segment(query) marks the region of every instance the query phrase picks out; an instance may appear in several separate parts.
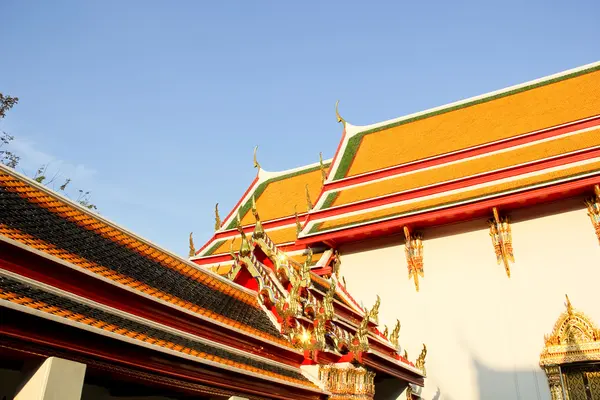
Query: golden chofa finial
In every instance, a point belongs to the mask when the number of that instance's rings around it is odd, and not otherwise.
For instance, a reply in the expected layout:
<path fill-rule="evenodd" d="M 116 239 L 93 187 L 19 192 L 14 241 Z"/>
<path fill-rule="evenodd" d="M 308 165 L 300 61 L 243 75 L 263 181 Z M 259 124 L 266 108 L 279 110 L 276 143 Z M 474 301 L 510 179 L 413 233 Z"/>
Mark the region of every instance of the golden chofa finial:
<path fill-rule="evenodd" d="M 253 160 L 254 164 L 254 168 L 257 168 L 258 170 L 257 174 L 259 171 L 260 173 L 261 166 L 257 160 L 257 154 L 258 146 L 255 146 L 254 151 Z"/>
<path fill-rule="evenodd" d="M 313 206 L 312 202 L 311 201 L 308 185 L 307 183 L 305 186 L 305 190 L 307 205 L 307 211 L 308 211 L 312 210 Z"/>
<path fill-rule="evenodd" d="M 189 257 L 193 257 L 195 254 L 195 248 L 193 240 L 193 232 L 190 232 L 189 239 Z"/>
<path fill-rule="evenodd" d="M 345 127 L 346 123 L 346 122 L 344 118 L 342 118 L 338 110 L 339 102 L 339 100 L 336 101 L 335 109 L 337 120 L 338 123 L 342 123 Z"/>
<path fill-rule="evenodd" d="M 214 228 L 216 232 L 217 231 L 220 229 L 221 225 L 221 219 L 219 214 L 218 203 L 216 203 L 215 208 L 215 224 Z"/>
<path fill-rule="evenodd" d="M 327 172 L 323 161 L 322 152 L 320 152 L 319 155 L 319 160 L 321 175 L 322 183 L 324 183 L 326 181 L 327 177 Z"/>

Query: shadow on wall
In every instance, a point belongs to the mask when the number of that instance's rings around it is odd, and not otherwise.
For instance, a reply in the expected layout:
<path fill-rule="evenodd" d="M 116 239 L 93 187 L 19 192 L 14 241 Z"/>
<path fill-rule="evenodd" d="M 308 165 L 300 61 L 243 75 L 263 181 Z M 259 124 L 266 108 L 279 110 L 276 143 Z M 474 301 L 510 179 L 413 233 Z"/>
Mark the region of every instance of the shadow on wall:
<path fill-rule="evenodd" d="M 524 370 L 496 370 L 485 365 L 475 358 L 473 361 L 477 377 L 477 385 L 479 392 L 478 399 L 495 400 L 513 399 L 522 400 L 550 400 L 550 394 L 544 374 L 540 367 L 539 372 L 534 369 Z"/>

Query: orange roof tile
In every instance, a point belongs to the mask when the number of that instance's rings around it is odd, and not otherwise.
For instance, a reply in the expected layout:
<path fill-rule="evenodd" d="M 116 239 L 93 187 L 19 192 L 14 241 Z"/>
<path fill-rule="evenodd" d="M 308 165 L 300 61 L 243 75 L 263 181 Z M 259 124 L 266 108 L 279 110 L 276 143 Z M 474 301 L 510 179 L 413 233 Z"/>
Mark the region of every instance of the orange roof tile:
<path fill-rule="evenodd" d="M 333 173 L 336 180 L 405 163 L 499 140 L 596 115 L 600 112 L 600 65 L 596 64 L 580 70 L 570 71 L 557 77 L 552 77 L 463 102 L 389 122 L 365 127 L 353 127 L 345 151 Z"/>

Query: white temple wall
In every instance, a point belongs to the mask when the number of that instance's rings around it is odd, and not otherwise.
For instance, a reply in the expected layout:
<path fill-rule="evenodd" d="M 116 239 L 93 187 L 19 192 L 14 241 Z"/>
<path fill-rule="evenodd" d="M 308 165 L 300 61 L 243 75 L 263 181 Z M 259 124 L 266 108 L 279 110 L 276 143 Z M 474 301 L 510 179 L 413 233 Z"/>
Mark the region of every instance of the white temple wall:
<path fill-rule="evenodd" d="M 392 328 L 397 317 L 401 321 L 400 344 L 406 347 L 410 360 L 415 361 L 424 342 L 427 346 L 426 368 L 428 375 L 422 395 L 426 400 L 515 399 L 550 399 L 546 378 L 539 366 L 539 355 L 544 345 L 544 335 L 551 333 L 554 323 L 565 308 L 565 294 L 569 295 L 572 305 L 600 324 L 600 247 L 581 198 L 510 213 L 515 261 L 511 266 L 511 278 L 507 277 L 503 266 L 497 264 L 486 221 L 480 220 L 425 230 L 423 243 L 425 277 L 420 279 L 420 291 L 416 292 L 413 281 L 409 280 L 402 235 L 340 247 L 342 264 L 341 272 L 351 293 L 368 307 L 374 303 L 376 293 L 381 296 L 380 323 Z"/>

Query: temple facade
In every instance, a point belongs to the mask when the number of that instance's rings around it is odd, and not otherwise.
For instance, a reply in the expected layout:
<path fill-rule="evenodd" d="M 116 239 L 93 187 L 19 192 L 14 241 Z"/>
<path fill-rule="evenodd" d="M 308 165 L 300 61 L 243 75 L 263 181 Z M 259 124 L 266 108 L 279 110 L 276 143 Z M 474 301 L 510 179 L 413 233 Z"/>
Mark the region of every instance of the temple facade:
<path fill-rule="evenodd" d="M 192 248 L 190 260 L 243 286 L 262 291 L 255 264 L 268 266 L 287 287 L 278 293 L 281 299 L 295 296 L 293 283 L 277 272 L 279 267 L 270 252 L 294 265 L 309 267 L 312 284 L 307 287 L 323 294 L 333 282 L 340 306 L 368 313 L 372 304 L 377 304 L 378 318 L 367 324 L 369 332 L 393 344 L 387 351 L 372 346 L 350 361 L 356 367 L 374 371 L 364 356 L 380 352 L 416 367 L 425 375 L 424 386 L 411 383 L 402 391 L 375 387 L 375 398 L 472 399 L 600 399 L 600 300 L 600 267 L 600 62 L 501 90 L 388 121 L 362 126 L 353 125 L 335 111 L 344 131 L 333 159 L 278 173 L 263 171 L 255 155 L 256 177 L 232 211 L 222 219 L 216 209 L 215 235 L 198 250 Z M 325 330 L 324 351 L 335 355 L 338 340 L 335 317 Z M 266 244 L 253 260 L 245 260 L 239 255 L 257 247 L 256 231 Z M 325 362 L 334 365 L 351 359 L 344 347 L 341 353 Z M 307 338 L 322 337 L 316 326 L 300 327 Z M 264 299 L 279 323 L 282 315 L 276 301 Z M 322 364 L 324 359 L 307 355 L 305 364 Z M 287 336 L 294 340 L 294 325 L 288 326 Z M 300 306 L 296 317 L 307 311 Z M 299 303 L 308 304 L 303 294 Z"/>
<path fill-rule="evenodd" d="M 352 125 L 335 110 L 343 135 L 333 158 L 279 173 L 263 170 L 255 148 L 254 165 L 258 173 L 232 210 L 222 218 L 216 204 L 214 235 L 197 249 L 190 233 L 188 258 L 179 257 L 5 166 L 0 166 L 0 399 L 112 400 L 117 399 L 320 399 L 353 400 L 392 399 L 505 399 L 600 400 L 600 126 L 600 62 L 509 88 L 388 121 L 362 126 Z"/>

